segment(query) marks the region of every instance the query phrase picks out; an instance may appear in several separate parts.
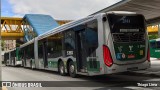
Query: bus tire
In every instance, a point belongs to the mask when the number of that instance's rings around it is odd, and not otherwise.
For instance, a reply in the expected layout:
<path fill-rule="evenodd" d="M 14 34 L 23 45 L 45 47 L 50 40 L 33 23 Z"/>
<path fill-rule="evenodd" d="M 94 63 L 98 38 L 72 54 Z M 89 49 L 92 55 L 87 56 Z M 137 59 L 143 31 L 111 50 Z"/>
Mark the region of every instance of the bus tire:
<path fill-rule="evenodd" d="M 24 67 L 24 61 L 22 59 L 22 63 L 21 66 Z"/>
<path fill-rule="evenodd" d="M 34 65 L 32 61 L 30 63 L 32 71 L 34 69 Z"/>
<path fill-rule="evenodd" d="M 32 66 L 32 61 L 30 61 L 30 66 L 31 70 L 32 68 L 33 64 Z"/>
<path fill-rule="evenodd" d="M 58 66 L 58 71 L 60 74 L 60 75 L 64 76 L 65 74 L 65 67 L 63 61 L 60 61 L 59 65 Z"/>
<path fill-rule="evenodd" d="M 77 76 L 76 71 L 75 65 L 74 65 L 73 61 L 70 61 L 69 64 L 69 75 L 74 78 Z"/>

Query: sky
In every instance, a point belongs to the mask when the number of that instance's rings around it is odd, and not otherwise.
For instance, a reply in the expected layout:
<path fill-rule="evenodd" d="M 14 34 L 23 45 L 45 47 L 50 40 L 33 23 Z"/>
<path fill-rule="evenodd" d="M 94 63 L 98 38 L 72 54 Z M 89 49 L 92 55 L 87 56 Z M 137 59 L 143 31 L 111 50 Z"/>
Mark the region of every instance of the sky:
<path fill-rule="evenodd" d="M 1 0 L 1 16 L 10 17 L 22 17 L 26 14 L 43 14 L 50 15 L 54 18 L 60 20 L 74 20 L 82 18 L 89 15 L 93 13 L 109 6 L 120 1 L 121 0 Z"/>

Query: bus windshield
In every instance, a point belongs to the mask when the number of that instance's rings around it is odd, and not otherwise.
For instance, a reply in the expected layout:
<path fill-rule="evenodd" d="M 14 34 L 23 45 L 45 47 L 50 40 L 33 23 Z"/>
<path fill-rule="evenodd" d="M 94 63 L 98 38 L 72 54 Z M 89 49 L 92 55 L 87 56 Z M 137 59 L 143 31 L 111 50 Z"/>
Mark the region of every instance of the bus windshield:
<path fill-rule="evenodd" d="M 134 32 L 132 33 L 137 32 L 145 32 L 145 30 L 144 17 L 141 15 L 127 15 L 129 16 L 125 15 L 121 15 L 109 14 L 107 15 L 111 31 L 111 33 L 125 33 L 130 32 L 130 33 Z"/>
<path fill-rule="evenodd" d="M 139 15 L 126 15 L 118 14 L 120 15 L 114 14 L 108 14 L 108 20 L 110 28 L 112 34 L 112 38 L 114 46 L 115 53 L 117 60 L 125 61 L 132 60 L 139 60 L 145 57 L 145 51 L 146 53 L 145 47 L 146 49 L 145 40 L 146 40 L 145 33 L 145 20 L 143 16 L 138 14 Z"/>

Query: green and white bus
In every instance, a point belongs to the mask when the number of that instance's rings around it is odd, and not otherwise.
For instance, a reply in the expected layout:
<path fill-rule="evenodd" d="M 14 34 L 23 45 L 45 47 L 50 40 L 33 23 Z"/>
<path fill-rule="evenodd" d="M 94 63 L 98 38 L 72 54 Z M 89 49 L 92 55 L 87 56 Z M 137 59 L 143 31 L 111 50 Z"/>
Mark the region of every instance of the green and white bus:
<path fill-rule="evenodd" d="M 6 52 L 5 51 L 4 58 L 5 65 L 12 66 L 21 66 L 22 64 L 22 60 L 21 62 L 19 51 L 20 51 L 18 47 L 17 48 L 10 50 Z"/>
<path fill-rule="evenodd" d="M 36 68 L 32 66 L 36 64 L 34 62 L 35 60 L 34 53 L 37 53 L 33 51 L 37 51 L 35 50 L 34 49 L 34 40 L 32 40 L 28 42 L 24 44 L 19 47 L 20 49 L 20 53 L 19 53 L 21 57 L 20 58 L 22 62 L 22 66 L 31 68 L 33 68 L 31 69 Z M 33 62 L 35 64 L 32 65 Z M 36 45 L 36 44 L 35 43 L 35 45 Z M 35 48 L 36 48 L 36 47 L 35 46 Z M 38 65 L 38 64 L 37 63 L 37 65 Z"/>
<path fill-rule="evenodd" d="M 150 56 L 156 58 L 160 59 L 160 38 L 156 39 L 150 40 Z"/>
<path fill-rule="evenodd" d="M 24 57 L 23 61 L 28 62 L 24 66 L 33 68 L 57 71 L 62 75 L 64 75 L 68 72 L 71 77 L 75 77 L 77 74 L 88 75 L 88 76 L 109 74 L 121 72 L 137 70 L 142 70 L 146 69 L 150 67 L 150 59 L 147 33 L 145 19 L 143 15 L 132 12 L 119 12 L 113 11 L 106 13 L 102 13 L 84 18 L 76 21 L 74 21 L 58 27 L 43 34 L 35 38 L 31 41 L 25 44 L 20 47 L 23 53 L 22 57 Z"/>

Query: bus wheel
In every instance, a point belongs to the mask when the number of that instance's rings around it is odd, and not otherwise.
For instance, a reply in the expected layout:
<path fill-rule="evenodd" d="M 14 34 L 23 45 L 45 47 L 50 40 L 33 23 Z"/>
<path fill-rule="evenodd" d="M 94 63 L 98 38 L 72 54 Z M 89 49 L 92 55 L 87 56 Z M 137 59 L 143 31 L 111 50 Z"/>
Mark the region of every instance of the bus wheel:
<path fill-rule="evenodd" d="M 34 65 L 32 63 L 31 65 L 31 69 L 34 69 Z"/>
<path fill-rule="evenodd" d="M 21 66 L 24 67 L 24 61 L 22 59 L 22 63 Z"/>
<path fill-rule="evenodd" d="M 70 61 L 69 64 L 69 75 L 74 78 L 74 77 L 78 76 L 76 74 L 76 69 L 74 64 L 73 61 Z"/>
<path fill-rule="evenodd" d="M 33 69 L 33 65 L 31 60 L 30 63 L 30 68 Z"/>
<path fill-rule="evenodd" d="M 58 70 L 60 74 L 60 75 L 64 76 L 65 74 L 65 70 L 64 63 L 62 61 L 59 63 Z"/>

